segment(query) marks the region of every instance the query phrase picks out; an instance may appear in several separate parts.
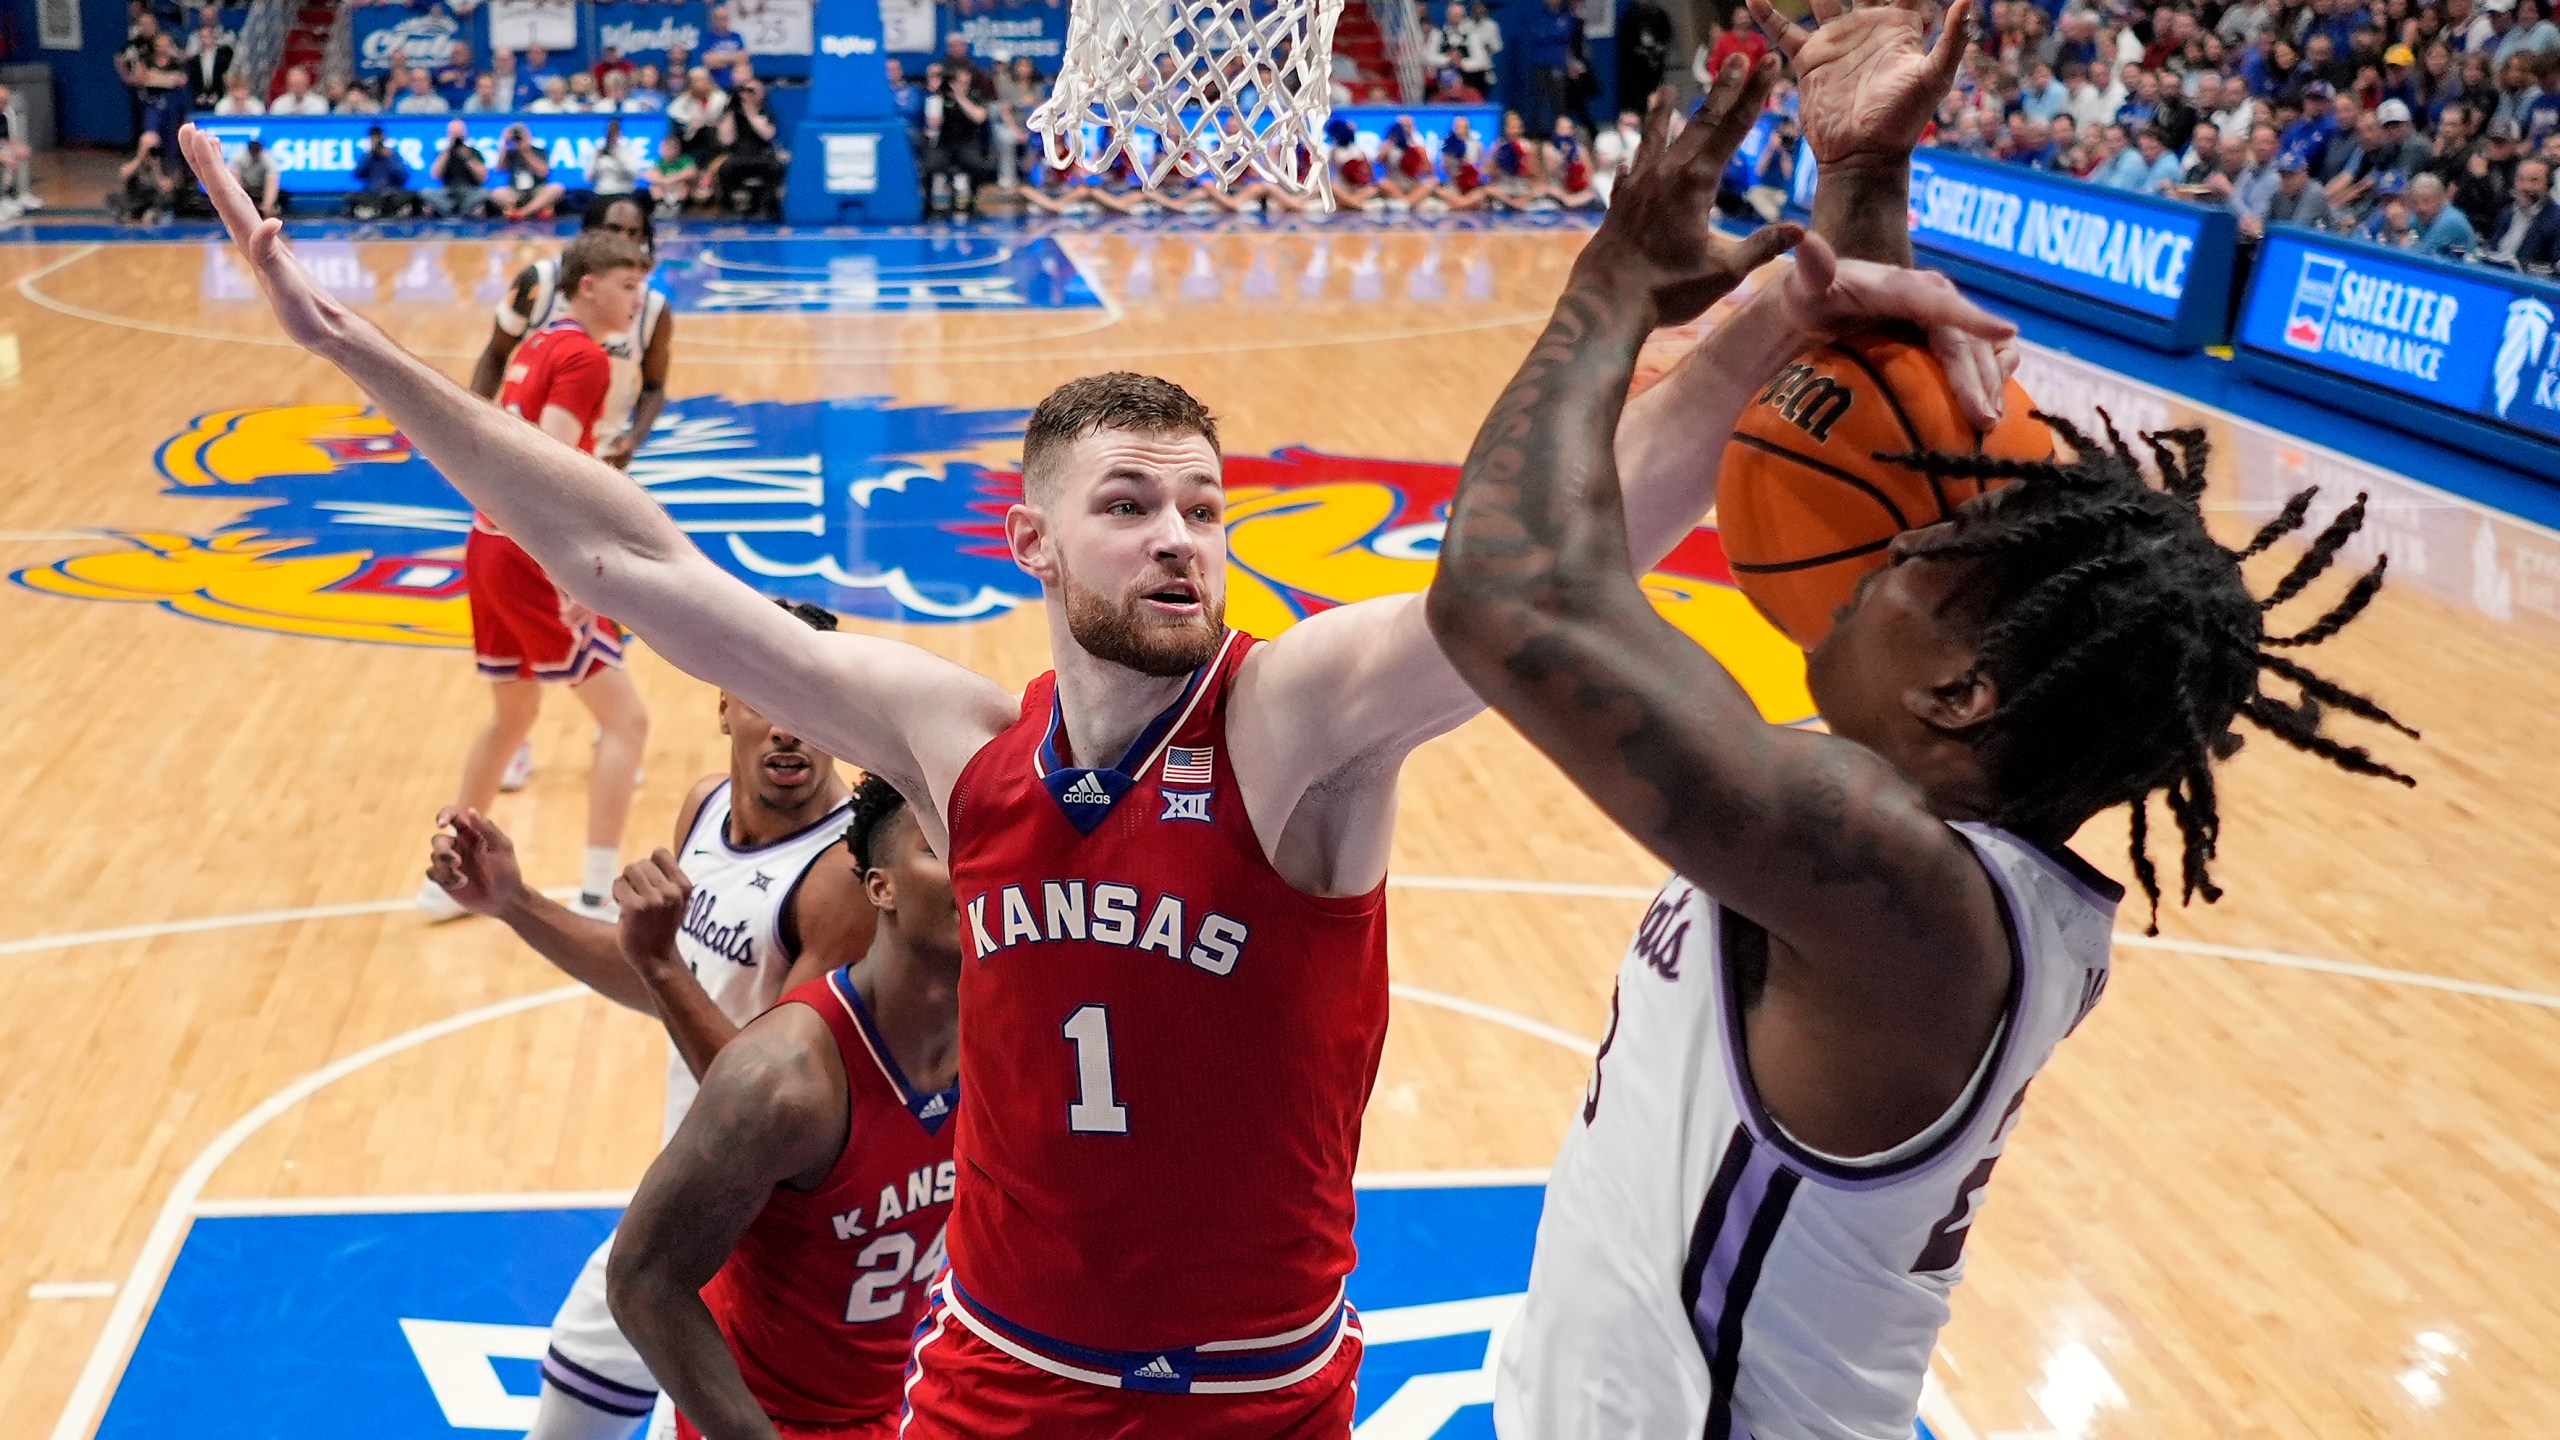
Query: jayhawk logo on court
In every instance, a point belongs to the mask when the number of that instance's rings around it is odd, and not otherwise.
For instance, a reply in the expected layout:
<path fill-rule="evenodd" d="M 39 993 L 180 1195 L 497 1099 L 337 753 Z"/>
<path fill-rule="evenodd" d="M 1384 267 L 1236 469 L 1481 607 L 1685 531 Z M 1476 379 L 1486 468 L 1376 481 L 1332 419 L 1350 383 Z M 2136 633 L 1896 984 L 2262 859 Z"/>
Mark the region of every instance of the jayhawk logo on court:
<path fill-rule="evenodd" d="M 1021 493 L 1011 463 L 1028 412 L 897 405 L 885 399 L 743 403 L 707 396 L 671 401 L 630 472 L 716 562 L 758 589 L 872 620 L 947 624 L 988 618 L 1039 599 L 1038 585 L 1010 562 L 1002 518 Z M 18 584 L 65 597 L 152 604 L 192 618 L 282 633 L 407 645 L 468 648 L 469 623 L 460 558 L 470 507 L 387 421 L 356 405 L 305 405 L 224 410 L 203 416 L 157 453 L 167 492 L 240 505 L 209 534 L 102 528 L 107 548 L 15 572 Z M 1332 606 L 1427 585 L 1459 471 L 1453 464 L 1348 458 L 1293 447 L 1268 457 L 1228 456 L 1229 623 L 1265 638 Z M 1735 590 L 1714 530 L 1699 528 L 1644 583 L 1657 608 L 1743 678 L 1769 718 L 1790 723 L 1811 717 L 1799 655 Z"/>

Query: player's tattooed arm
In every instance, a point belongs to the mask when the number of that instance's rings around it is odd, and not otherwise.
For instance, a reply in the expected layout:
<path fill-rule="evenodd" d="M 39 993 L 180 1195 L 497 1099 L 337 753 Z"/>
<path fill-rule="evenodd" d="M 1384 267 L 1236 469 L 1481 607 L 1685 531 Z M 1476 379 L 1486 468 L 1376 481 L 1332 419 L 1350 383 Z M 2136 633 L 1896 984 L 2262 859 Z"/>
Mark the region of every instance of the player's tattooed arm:
<path fill-rule="evenodd" d="M 719 1054 L 676 1134 L 645 1175 L 617 1232 L 608 1270 L 608 1300 L 615 1319 L 672 1400 L 706 1437 L 775 1437 L 778 1431 L 759 1407 L 700 1291 L 717 1273 L 780 1184 L 815 1186 L 835 1164 L 843 1144 L 848 1111 L 847 1083 L 826 1023 L 805 1005 L 782 1005 L 753 1022 Z"/>
<path fill-rule="evenodd" d="M 1916 788 L 1879 757 L 1857 745 L 1766 724 L 1737 680 L 1654 611 L 1629 573 L 1612 436 L 1639 345 L 1656 324 L 1692 316 L 1793 236 L 1774 227 L 1738 244 L 1715 233 L 1709 204 L 1717 177 L 1775 75 L 1771 61 L 1744 82 L 1738 62 L 1719 80 L 1699 120 L 1667 145 L 1659 112 L 1600 232 L 1586 249 L 1546 331 L 1487 419 L 1468 458 L 1429 605 L 1435 633 L 1468 680 L 1616 820 L 1672 866 L 1800 950 L 1860 959 L 1910 944 L 1911 932 L 1970 919 L 1950 911 L 1985 885 L 1954 834 L 1929 812 Z M 1802 268 L 1829 264 L 1817 241 Z"/>

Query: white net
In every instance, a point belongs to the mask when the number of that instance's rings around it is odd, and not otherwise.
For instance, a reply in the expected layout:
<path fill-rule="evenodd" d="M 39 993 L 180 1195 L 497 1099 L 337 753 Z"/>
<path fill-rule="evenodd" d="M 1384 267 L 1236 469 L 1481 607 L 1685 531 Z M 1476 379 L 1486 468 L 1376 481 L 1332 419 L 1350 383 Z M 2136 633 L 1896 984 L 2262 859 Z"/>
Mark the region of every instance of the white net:
<path fill-rule="evenodd" d="M 1150 191 L 1176 176 L 1228 188 L 1255 178 L 1288 194 L 1330 196 L 1323 129 L 1330 115 L 1332 40 L 1343 0 L 1073 0 L 1065 51 L 1052 94 L 1029 118 L 1052 169 L 1104 176 L 1123 165 Z"/>

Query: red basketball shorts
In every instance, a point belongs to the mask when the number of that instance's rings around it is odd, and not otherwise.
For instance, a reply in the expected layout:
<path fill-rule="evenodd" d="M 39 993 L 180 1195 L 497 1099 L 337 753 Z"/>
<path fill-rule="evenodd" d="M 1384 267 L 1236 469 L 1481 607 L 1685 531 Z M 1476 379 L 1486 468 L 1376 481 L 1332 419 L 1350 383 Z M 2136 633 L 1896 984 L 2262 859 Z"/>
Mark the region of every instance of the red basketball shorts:
<path fill-rule="evenodd" d="M 1178 1394 L 1125 1390 L 1052 1374 L 1004 1354 L 949 1313 L 940 1299 L 919 1335 L 908 1373 L 907 1413 L 898 1440 L 1030 1440 L 1034 1437 L 1107 1437 L 1111 1440 L 1347 1440 L 1352 1431 L 1362 1344 L 1355 1326 L 1347 1331 L 1336 1354 L 1320 1371 L 1282 1389 L 1253 1393 Z"/>
<path fill-rule="evenodd" d="M 872 1417 L 838 1423 L 805 1422 L 777 1419 L 772 1422 L 777 1433 L 785 1440 L 894 1440 L 899 1431 L 900 1413 L 894 1409 Z M 678 1440 L 704 1440 L 703 1433 L 678 1411 L 676 1430 Z"/>
<path fill-rule="evenodd" d="M 493 680 L 528 680 L 572 684 L 585 680 L 599 665 L 623 665 L 623 632 L 613 621 L 588 613 L 561 593 L 535 561 L 512 539 L 475 529 L 467 536 L 464 566 L 477 664 L 484 677 Z"/>

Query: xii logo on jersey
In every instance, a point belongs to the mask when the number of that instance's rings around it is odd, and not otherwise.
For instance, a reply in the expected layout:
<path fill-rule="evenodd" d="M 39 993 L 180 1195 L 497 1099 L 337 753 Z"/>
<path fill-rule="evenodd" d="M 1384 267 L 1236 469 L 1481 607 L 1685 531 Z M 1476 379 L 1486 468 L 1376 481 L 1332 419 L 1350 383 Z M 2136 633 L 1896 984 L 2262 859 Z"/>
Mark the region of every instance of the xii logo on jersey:
<path fill-rule="evenodd" d="M 1213 820 L 1210 804 L 1214 791 L 1180 791 L 1168 789 L 1161 791 L 1166 805 L 1159 819 L 1166 821 L 1186 821 L 1209 822 Z"/>
<path fill-rule="evenodd" d="M 898 405 L 882 396 L 815 403 L 740 402 L 703 395 L 671 402 L 630 472 L 715 562 L 762 592 L 816 603 L 852 617 L 916 624 L 988 619 L 1039 599 L 1039 586 L 1012 563 L 1002 524 L 1021 491 L 1011 464 L 1027 412 Z M 202 532 L 101 527 L 105 547 L 13 572 L 20 585 L 63 597 L 153 605 L 190 618 L 278 633 L 415 646 L 467 649 L 470 625 L 459 560 L 470 508 L 388 421 L 356 405 L 304 405 L 223 410 L 201 417 L 157 453 L 166 493 L 227 503 Z M 1426 587 L 1459 471 L 1455 464 L 1353 458 L 1291 448 L 1269 456 L 1228 456 L 1228 623 L 1267 639 L 1328 608 Z M 1741 677 L 1770 719 L 1791 724 L 1813 716 L 1800 655 L 1735 590 L 1715 531 L 1699 527 L 1643 583 L 1655 607 Z M 1213 758 L 1205 749 L 1167 754 L 1167 783 L 1208 789 Z"/>

